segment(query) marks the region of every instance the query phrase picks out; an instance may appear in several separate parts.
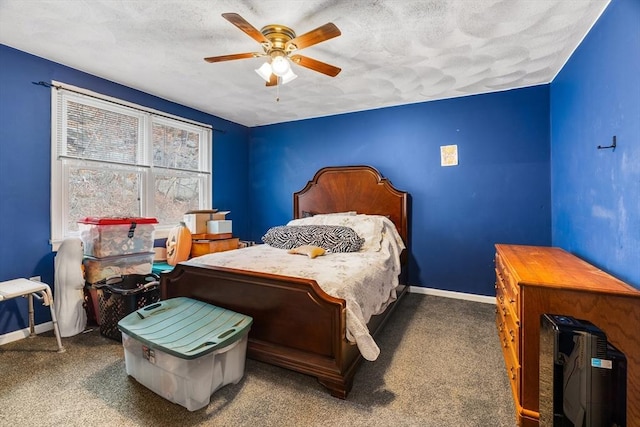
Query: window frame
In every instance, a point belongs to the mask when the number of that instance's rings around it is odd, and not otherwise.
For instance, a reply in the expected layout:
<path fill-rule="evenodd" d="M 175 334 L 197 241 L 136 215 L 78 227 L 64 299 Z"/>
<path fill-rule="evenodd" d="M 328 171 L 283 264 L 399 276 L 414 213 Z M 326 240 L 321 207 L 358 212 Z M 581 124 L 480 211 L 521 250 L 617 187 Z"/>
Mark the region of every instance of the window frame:
<path fill-rule="evenodd" d="M 200 185 L 198 205 L 198 209 L 210 209 L 212 202 L 212 163 L 213 131 L 212 126 L 149 108 L 53 80 L 51 86 L 51 230 L 50 242 L 55 252 L 64 238 L 77 237 L 80 233 L 67 230 L 69 210 L 69 169 L 83 167 L 98 170 L 115 169 L 138 173 L 140 177 L 140 217 L 155 217 L 155 177 L 160 175 L 196 177 Z M 80 103 L 105 110 L 136 117 L 139 121 L 137 156 L 134 164 L 70 157 L 66 155 L 66 143 L 59 143 L 59 139 L 66 141 L 67 106 L 69 101 Z M 153 134 L 152 129 L 154 123 L 172 127 L 199 134 L 198 170 L 189 170 L 153 165 Z M 157 224 L 154 238 L 165 238 L 175 225 Z"/>

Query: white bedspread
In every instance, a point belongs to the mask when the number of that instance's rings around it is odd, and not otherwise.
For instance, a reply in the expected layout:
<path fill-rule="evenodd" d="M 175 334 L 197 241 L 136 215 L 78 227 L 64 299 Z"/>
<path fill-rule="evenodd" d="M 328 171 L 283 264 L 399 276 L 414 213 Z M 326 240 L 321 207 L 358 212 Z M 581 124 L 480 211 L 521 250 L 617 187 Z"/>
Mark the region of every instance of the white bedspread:
<path fill-rule="evenodd" d="M 347 340 L 356 343 L 364 358 L 372 361 L 377 359 L 380 350 L 368 330 L 367 323 L 372 316 L 383 312 L 388 305 L 396 299 L 396 291 L 400 269 L 400 254 L 404 246 L 392 222 L 384 217 L 383 224 L 383 231 L 379 249 L 352 253 L 331 253 L 312 259 L 302 255 L 287 254 L 287 250 L 274 248 L 265 244 L 231 251 L 208 254 L 186 261 L 186 264 L 201 264 L 268 273 L 294 277 L 313 278 L 327 294 L 346 300 Z"/>

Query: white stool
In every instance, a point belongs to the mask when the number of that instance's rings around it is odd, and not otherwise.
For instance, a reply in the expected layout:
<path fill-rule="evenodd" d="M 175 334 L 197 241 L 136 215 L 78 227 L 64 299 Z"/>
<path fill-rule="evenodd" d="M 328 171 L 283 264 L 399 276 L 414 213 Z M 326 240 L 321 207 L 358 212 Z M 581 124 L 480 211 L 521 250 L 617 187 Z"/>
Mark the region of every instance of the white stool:
<path fill-rule="evenodd" d="M 66 351 L 62 345 L 57 321 L 53 306 L 53 297 L 49 285 L 39 282 L 22 278 L 6 281 L 0 282 L 0 301 L 11 299 L 21 296 L 28 298 L 29 306 L 29 315 L 30 337 L 36 336 L 35 332 L 34 317 L 33 296 L 43 301 L 43 305 L 51 307 L 50 308 L 54 331 L 59 349 L 58 352 Z"/>

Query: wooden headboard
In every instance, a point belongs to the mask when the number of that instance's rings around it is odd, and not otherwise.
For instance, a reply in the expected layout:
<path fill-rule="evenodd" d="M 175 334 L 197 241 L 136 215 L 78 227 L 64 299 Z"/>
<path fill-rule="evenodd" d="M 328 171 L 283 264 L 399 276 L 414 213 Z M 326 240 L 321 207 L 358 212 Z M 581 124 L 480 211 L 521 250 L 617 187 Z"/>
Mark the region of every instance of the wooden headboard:
<path fill-rule="evenodd" d="M 304 188 L 293 195 L 293 218 L 303 218 L 306 213 L 318 214 L 340 212 L 355 211 L 359 214 L 384 215 L 388 217 L 395 225 L 404 242 L 408 244 L 408 193 L 397 189 L 372 166 L 342 166 L 338 167 L 327 167 L 320 169 Z"/>

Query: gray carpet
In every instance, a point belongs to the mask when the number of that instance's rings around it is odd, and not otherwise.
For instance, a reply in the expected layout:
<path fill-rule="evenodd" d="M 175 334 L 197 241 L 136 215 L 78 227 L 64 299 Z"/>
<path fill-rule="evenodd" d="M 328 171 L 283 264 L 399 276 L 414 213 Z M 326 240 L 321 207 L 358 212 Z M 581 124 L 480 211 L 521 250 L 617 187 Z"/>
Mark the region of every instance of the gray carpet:
<path fill-rule="evenodd" d="M 353 389 L 346 400 L 334 399 L 314 378 L 247 359 L 244 377 L 238 384 L 230 384 L 213 393 L 208 407 L 191 412 L 162 398 L 126 375 L 122 345 L 94 331 L 62 340 L 67 352 L 58 354 L 52 332 L 0 346 L 0 425 L 29 426 L 310 426 L 342 425 L 357 426 L 515 426 L 515 412 L 494 321 L 494 305 L 416 294 L 408 294 L 399 304 L 395 313 L 376 339 L 382 351 L 378 361 L 363 363 L 356 375 Z"/>

